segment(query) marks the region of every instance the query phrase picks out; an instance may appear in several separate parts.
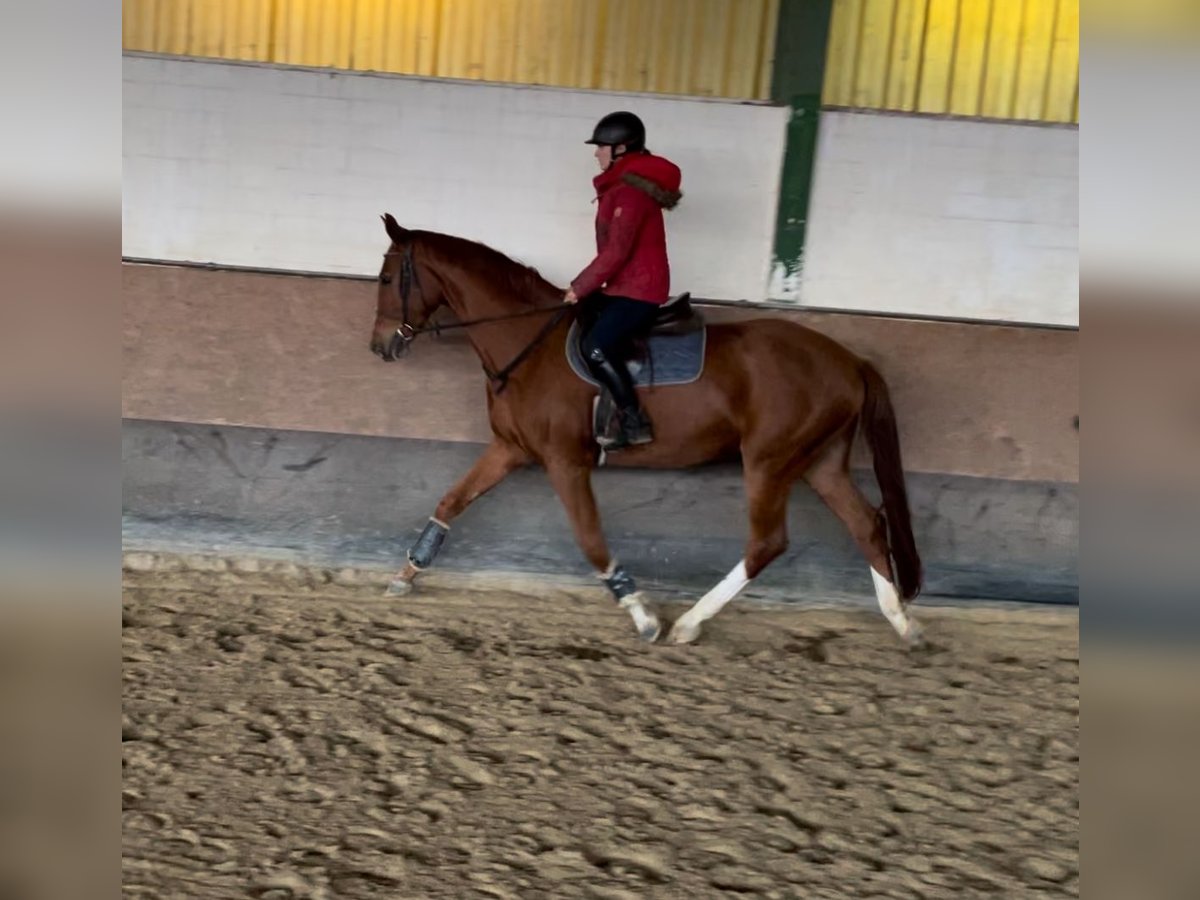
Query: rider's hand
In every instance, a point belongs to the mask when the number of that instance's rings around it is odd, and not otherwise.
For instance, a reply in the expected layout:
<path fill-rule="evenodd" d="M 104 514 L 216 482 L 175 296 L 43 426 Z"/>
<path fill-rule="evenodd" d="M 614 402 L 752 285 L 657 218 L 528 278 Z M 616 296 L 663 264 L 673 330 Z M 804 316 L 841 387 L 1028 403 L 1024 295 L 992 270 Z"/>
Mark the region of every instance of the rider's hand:
<path fill-rule="evenodd" d="M 564 296 L 563 301 L 565 304 L 570 305 L 574 304 L 578 302 L 578 298 L 572 288 L 568 288 Z"/>

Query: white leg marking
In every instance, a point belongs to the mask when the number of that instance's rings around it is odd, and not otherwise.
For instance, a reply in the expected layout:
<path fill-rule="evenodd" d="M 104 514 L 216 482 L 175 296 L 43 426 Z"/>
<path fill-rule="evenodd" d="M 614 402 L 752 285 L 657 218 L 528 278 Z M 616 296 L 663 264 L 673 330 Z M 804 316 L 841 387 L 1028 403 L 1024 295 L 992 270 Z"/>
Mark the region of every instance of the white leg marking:
<path fill-rule="evenodd" d="M 713 617 L 748 584 L 750 579 L 747 577 L 745 564 L 742 560 L 726 577 L 698 601 L 689 612 L 697 621 L 702 622 Z"/>
<path fill-rule="evenodd" d="M 894 585 L 871 566 L 871 571 L 881 611 L 901 637 L 913 642 L 919 639 L 919 629 L 915 621 L 908 616 L 904 609 Z"/>
<path fill-rule="evenodd" d="M 688 643 L 698 637 L 701 623 L 713 617 L 749 583 L 743 560 L 719 583 L 699 600 L 683 615 L 677 620 L 671 631 L 670 640 L 675 643 Z"/>
<path fill-rule="evenodd" d="M 622 599 L 619 605 L 630 613 L 640 637 L 649 642 L 655 641 L 659 635 L 660 627 L 657 617 L 646 609 L 641 592 L 635 592 Z"/>
<path fill-rule="evenodd" d="M 655 614 L 646 609 L 644 598 L 640 591 L 635 591 L 618 600 L 619 605 L 630 614 L 640 637 L 645 641 L 654 642 L 658 638 L 660 631 L 660 624 Z M 607 581 L 616 573 L 619 563 L 614 556 L 605 571 L 595 573 L 599 579 Z"/>

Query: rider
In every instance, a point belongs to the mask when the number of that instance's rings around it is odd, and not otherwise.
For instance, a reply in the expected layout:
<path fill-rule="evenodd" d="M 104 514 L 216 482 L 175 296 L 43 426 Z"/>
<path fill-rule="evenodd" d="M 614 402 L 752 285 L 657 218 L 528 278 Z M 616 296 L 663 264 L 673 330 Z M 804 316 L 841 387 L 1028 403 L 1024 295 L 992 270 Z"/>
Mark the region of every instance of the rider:
<path fill-rule="evenodd" d="M 618 433 L 601 441 L 610 449 L 653 441 L 651 424 L 641 407 L 625 361 L 631 338 L 648 327 L 662 304 L 669 300 L 669 271 L 663 209 L 673 209 L 680 199 L 681 172 L 675 164 L 645 149 L 645 126 L 634 113 L 621 111 L 604 116 L 595 127 L 592 137 L 586 143 L 596 145 L 595 157 L 602 171 L 593 181 L 598 201 L 596 224 L 597 257 L 573 280 L 563 300 L 569 304 L 584 299 L 593 322 L 582 341 L 583 355 L 594 377 L 608 389 L 617 407 Z"/>

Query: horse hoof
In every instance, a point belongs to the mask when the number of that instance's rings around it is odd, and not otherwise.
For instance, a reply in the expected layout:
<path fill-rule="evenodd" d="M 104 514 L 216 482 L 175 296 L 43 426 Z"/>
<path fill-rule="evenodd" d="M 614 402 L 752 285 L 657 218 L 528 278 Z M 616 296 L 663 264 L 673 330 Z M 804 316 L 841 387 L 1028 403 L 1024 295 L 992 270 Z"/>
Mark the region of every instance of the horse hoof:
<path fill-rule="evenodd" d="M 401 596 L 412 592 L 414 580 L 421 571 L 410 562 L 393 576 L 386 592 L 387 596 Z"/>
<path fill-rule="evenodd" d="M 668 639 L 670 643 L 679 645 L 692 643 L 699 637 L 701 630 L 699 624 L 693 624 L 682 619 L 676 621 L 670 632 Z"/>
<path fill-rule="evenodd" d="M 412 582 L 399 578 L 391 580 L 386 591 L 386 596 L 403 596 L 409 594 L 413 591 L 413 586 Z"/>
<path fill-rule="evenodd" d="M 914 620 L 910 619 L 908 628 L 904 636 L 906 642 L 910 650 L 920 650 L 924 649 L 928 646 L 922 629 Z"/>
<path fill-rule="evenodd" d="M 652 616 L 648 621 L 642 624 L 638 631 L 638 635 L 641 640 L 648 643 L 654 643 L 658 638 L 661 631 L 661 627 L 657 618 Z"/>

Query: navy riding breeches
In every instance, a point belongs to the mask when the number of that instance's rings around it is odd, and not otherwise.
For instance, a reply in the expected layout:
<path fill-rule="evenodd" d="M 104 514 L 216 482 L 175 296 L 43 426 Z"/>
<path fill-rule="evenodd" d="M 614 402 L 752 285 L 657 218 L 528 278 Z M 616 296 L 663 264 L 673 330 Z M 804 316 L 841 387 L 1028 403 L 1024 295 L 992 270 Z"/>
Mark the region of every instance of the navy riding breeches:
<path fill-rule="evenodd" d="M 661 309 L 659 305 L 635 299 L 604 295 L 596 292 L 583 300 L 586 325 L 581 348 L 585 359 L 589 358 L 593 349 L 599 349 L 605 358 L 612 361 L 623 360 L 630 354 L 632 339 L 646 332 Z"/>

